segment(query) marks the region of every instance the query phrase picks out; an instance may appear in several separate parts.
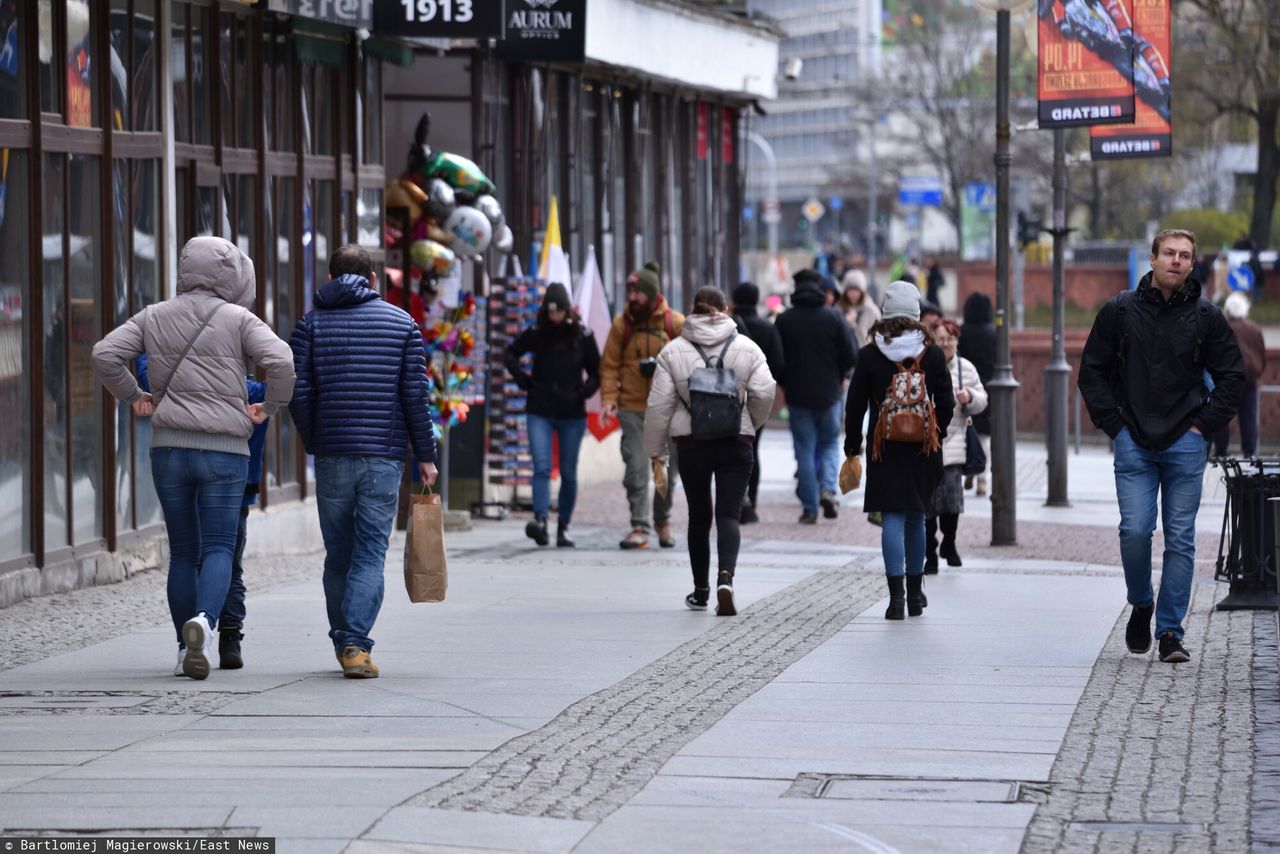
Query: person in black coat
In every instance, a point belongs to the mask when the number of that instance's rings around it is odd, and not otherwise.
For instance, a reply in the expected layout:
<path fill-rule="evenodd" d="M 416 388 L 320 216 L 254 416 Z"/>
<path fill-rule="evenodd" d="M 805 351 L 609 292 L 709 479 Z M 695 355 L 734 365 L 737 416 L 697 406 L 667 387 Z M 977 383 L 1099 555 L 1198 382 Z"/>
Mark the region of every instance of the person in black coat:
<path fill-rule="evenodd" d="M 872 342 L 862 351 L 850 385 L 845 416 L 846 432 L 844 447 L 847 458 L 861 453 L 863 436 L 858 431 L 869 408 L 870 412 L 867 440 L 869 445 L 864 511 L 882 513 L 881 544 L 890 596 L 886 619 L 902 620 L 905 612 L 918 617 L 927 603 L 922 586 L 925 556 L 925 517 L 944 471 L 941 444 L 952 418 L 955 402 L 945 353 L 932 342 L 927 330 L 919 323 L 919 289 L 913 284 L 900 280 L 888 285 L 880 319 L 872 328 Z M 924 375 L 926 392 L 934 413 L 932 434 L 925 443 L 888 440 L 881 429 L 882 409 L 887 392 L 901 369 L 915 365 Z"/>
<path fill-rule="evenodd" d="M 518 386 L 528 395 L 527 416 L 530 449 L 534 464 L 533 493 L 534 519 L 526 525 L 526 534 L 540 546 L 549 544 L 547 524 L 550 507 L 550 480 L 552 464 L 553 434 L 559 437 L 559 464 L 561 479 L 558 514 L 557 547 L 571 547 L 575 545 L 568 532 L 576 499 L 578 454 L 586 427 L 586 403 L 599 389 L 599 349 L 590 329 L 582 324 L 572 307 L 566 286 L 553 282 L 548 287 L 535 323 L 523 331 L 508 347 L 505 354 L 505 366 Z M 527 374 L 521 365 L 521 356 L 533 353 L 532 371 Z"/>
<path fill-rule="evenodd" d="M 972 363 L 977 371 L 981 382 L 985 387 L 993 377 L 996 351 L 996 331 L 994 323 L 994 310 L 991 298 L 985 294 L 974 292 L 966 299 L 963 308 L 963 322 L 957 354 Z M 991 426 L 989 410 L 973 416 L 972 421 L 980 437 L 987 459 L 991 459 L 990 442 Z M 977 476 L 977 496 L 985 495 L 987 491 L 987 479 L 984 473 Z M 965 488 L 972 486 L 972 475 L 965 478 Z"/>
<path fill-rule="evenodd" d="M 733 290 L 733 317 L 745 327 L 745 334 L 761 348 L 765 355 L 768 368 L 775 380 L 782 376 L 785 363 L 781 339 L 774 325 L 758 314 L 759 289 L 751 282 L 743 282 Z M 753 450 L 754 462 L 748 485 L 747 499 L 743 504 L 740 515 L 740 524 L 758 523 L 757 501 L 760 475 L 759 446 L 764 427 L 757 432 Z"/>
<path fill-rule="evenodd" d="M 792 306 L 777 319 L 776 328 L 781 339 L 785 362 L 781 376 L 776 378 L 784 388 L 798 471 L 798 492 L 802 505 L 801 524 L 816 524 L 819 502 L 827 519 L 834 519 L 838 516 L 837 490 L 840 420 L 844 381 L 857 362 L 857 348 L 852 331 L 840 311 L 828 305 L 822 291 L 823 277 L 813 270 L 804 269 L 794 275 L 795 289 L 791 299 Z"/>

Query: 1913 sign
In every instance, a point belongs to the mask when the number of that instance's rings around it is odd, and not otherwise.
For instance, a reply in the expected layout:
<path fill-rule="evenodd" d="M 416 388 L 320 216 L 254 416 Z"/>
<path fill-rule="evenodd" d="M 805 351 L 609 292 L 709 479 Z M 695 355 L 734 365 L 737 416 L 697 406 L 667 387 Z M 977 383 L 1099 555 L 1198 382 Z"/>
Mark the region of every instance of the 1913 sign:
<path fill-rule="evenodd" d="M 376 0 L 374 11 L 374 31 L 380 35 L 437 38 L 485 38 L 501 36 L 503 23 L 503 3 L 499 0 Z"/>
<path fill-rule="evenodd" d="M 581 61 L 585 58 L 586 12 L 587 0 L 505 0 L 505 33 L 498 45 L 498 53 L 509 58 L 540 60 Z"/>

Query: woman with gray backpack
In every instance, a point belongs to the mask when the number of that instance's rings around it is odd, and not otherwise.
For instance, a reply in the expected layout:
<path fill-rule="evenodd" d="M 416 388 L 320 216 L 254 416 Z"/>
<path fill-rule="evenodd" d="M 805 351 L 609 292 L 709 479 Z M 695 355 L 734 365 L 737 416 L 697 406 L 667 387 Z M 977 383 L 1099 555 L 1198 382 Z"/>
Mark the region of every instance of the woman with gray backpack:
<path fill-rule="evenodd" d="M 868 455 L 864 511 L 883 513 L 881 542 L 890 597 L 885 619 L 902 620 L 906 614 L 919 617 L 927 603 L 922 586 L 925 557 L 925 517 L 943 473 L 942 441 L 952 418 L 955 403 L 945 354 L 931 342 L 929 332 L 920 322 L 920 292 L 914 284 L 899 280 L 887 286 L 880 320 L 870 328 L 870 343 L 862 351 L 851 381 L 846 406 L 845 457 L 857 456 L 861 452 L 863 438 L 859 431 L 865 413 L 871 409 L 867 433 Z"/>
<path fill-rule="evenodd" d="M 753 466 L 753 447 L 757 433 L 771 413 L 776 385 L 761 349 L 747 336 L 739 334 L 722 290 L 710 286 L 699 289 L 680 335 L 659 352 L 645 416 L 645 445 L 655 469 L 655 483 L 660 490 L 666 487 L 664 474 L 669 440 L 679 449 L 681 474 L 688 507 L 688 544 L 695 590 L 684 598 L 687 608 L 705 611 L 709 601 L 710 528 L 714 519 L 718 533 L 717 616 L 736 615 L 733 584 L 740 541 L 739 514 Z"/>

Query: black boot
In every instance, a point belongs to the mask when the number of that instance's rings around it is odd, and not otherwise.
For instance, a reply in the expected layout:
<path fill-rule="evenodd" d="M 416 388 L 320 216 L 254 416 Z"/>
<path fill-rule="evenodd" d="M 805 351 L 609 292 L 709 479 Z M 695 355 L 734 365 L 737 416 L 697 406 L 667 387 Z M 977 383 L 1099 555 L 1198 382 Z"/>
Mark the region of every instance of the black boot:
<path fill-rule="evenodd" d="M 938 572 L 939 563 L 936 538 L 937 528 L 937 520 L 929 516 L 926 520 L 926 552 L 924 570 L 925 574 L 934 574 Z"/>
<path fill-rule="evenodd" d="M 906 603 L 908 615 L 914 617 L 922 615 L 923 611 L 927 604 L 922 588 L 923 575 L 906 575 Z"/>
<path fill-rule="evenodd" d="M 243 663 L 240 642 L 243 638 L 243 634 L 236 629 L 224 629 L 219 632 L 219 669 L 242 669 Z"/>
<path fill-rule="evenodd" d="M 887 576 L 887 580 L 890 596 L 889 604 L 885 614 L 885 620 L 902 620 L 906 617 L 904 611 L 905 605 L 904 580 L 903 576 Z"/>
<path fill-rule="evenodd" d="M 545 546 L 549 544 L 549 538 L 546 517 L 536 517 L 527 524 L 525 531 L 527 536 L 532 539 L 540 546 Z"/>
<path fill-rule="evenodd" d="M 939 552 L 940 556 L 945 559 L 950 567 L 962 567 L 962 561 L 956 546 L 956 537 L 958 526 L 958 514 L 946 514 L 939 517 L 939 526 L 943 536 Z"/>
<path fill-rule="evenodd" d="M 570 538 L 568 531 L 569 526 L 568 523 L 562 522 L 558 524 L 556 543 L 557 547 L 573 548 L 577 545 L 574 540 Z"/>

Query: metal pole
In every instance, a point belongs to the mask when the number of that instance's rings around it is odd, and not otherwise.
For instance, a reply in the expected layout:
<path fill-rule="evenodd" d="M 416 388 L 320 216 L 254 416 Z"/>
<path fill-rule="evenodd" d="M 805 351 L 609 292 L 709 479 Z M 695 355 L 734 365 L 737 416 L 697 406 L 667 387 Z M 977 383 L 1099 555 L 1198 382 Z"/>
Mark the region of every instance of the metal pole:
<path fill-rule="evenodd" d="M 1054 163 L 1052 180 L 1053 200 L 1053 258 L 1052 281 L 1053 294 L 1052 349 L 1050 361 L 1045 370 L 1048 459 L 1048 494 L 1046 506 L 1069 507 L 1068 492 L 1067 438 L 1068 428 L 1068 400 L 1071 369 L 1066 357 L 1064 332 L 1065 322 L 1065 280 L 1064 257 L 1067 234 L 1066 211 L 1067 179 L 1065 157 L 1065 131 L 1059 128 L 1054 130 Z"/>
<path fill-rule="evenodd" d="M 768 196 L 765 207 L 767 208 L 771 199 L 774 206 L 778 205 L 778 182 L 776 158 L 769 142 L 756 131 L 747 131 L 746 138 L 760 149 L 765 158 L 767 166 Z M 768 259 L 771 266 L 778 253 L 778 217 L 770 210 L 767 225 Z M 767 215 L 762 211 L 761 216 Z"/>
<path fill-rule="evenodd" d="M 988 385 L 992 402 L 992 546 L 1016 545 L 1016 392 L 1019 385 L 1013 376 L 1010 343 L 1009 232 L 1010 210 L 1009 187 L 1010 154 L 1009 95 L 1010 60 L 1010 11 L 997 11 L 997 108 L 995 165 L 997 202 L 996 219 L 996 287 L 997 293 L 995 374 Z"/>
<path fill-rule="evenodd" d="M 877 165 L 875 139 L 875 128 L 876 116 L 873 112 L 867 135 L 868 147 L 868 215 L 866 238 L 867 242 L 867 274 L 868 286 L 873 294 L 876 287 L 877 244 L 876 240 L 877 196 Z"/>

